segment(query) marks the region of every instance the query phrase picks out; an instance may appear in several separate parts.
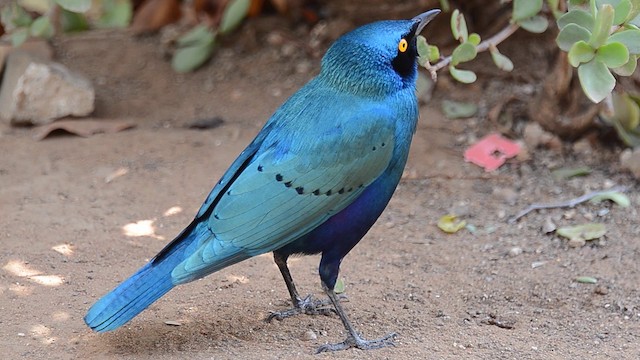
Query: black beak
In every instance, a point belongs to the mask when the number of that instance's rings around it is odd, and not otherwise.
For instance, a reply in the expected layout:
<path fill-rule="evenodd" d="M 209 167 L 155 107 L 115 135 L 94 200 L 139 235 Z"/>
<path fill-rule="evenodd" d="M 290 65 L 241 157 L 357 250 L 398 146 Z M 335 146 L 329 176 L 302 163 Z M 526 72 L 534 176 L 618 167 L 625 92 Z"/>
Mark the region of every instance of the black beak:
<path fill-rule="evenodd" d="M 432 9 L 417 16 L 412 19 L 412 21 L 416 22 L 417 24 L 415 28 L 414 35 L 419 35 L 427 24 L 438 15 L 441 11 L 440 9 Z"/>

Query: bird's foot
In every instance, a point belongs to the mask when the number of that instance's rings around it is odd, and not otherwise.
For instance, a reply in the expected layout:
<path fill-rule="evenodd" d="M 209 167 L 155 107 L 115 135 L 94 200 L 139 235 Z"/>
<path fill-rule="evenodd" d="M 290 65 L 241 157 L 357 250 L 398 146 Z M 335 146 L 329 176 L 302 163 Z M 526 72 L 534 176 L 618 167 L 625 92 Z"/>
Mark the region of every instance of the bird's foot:
<path fill-rule="evenodd" d="M 338 343 L 321 345 L 317 350 L 316 354 L 324 352 L 331 352 L 345 350 L 351 348 L 357 348 L 361 350 L 369 350 L 382 348 L 391 346 L 395 346 L 394 341 L 397 334 L 395 333 L 391 333 L 381 338 L 374 340 L 366 340 L 359 336 L 349 336 L 345 341 Z"/>
<path fill-rule="evenodd" d="M 316 299 L 311 295 L 307 295 L 304 299 L 299 299 L 296 303 L 295 307 L 281 311 L 272 311 L 265 320 L 266 322 L 270 322 L 274 319 L 278 320 L 282 320 L 289 317 L 301 314 L 312 315 L 327 315 L 335 314 L 336 310 L 331 305 L 331 301 L 327 299 L 324 300 Z"/>

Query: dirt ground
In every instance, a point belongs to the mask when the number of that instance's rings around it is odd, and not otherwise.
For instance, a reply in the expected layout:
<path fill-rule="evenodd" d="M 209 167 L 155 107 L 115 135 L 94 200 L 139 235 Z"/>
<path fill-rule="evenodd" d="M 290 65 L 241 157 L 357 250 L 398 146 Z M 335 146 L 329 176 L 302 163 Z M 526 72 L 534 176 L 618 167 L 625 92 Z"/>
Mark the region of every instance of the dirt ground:
<path fill-rule="evenodd" d="M 32 129 L 0 127 L 0 319 L 0 348 L 7 359 L 127 358 L 138 359 L 309 359 L 318 345 L 342 340 L 345 335 L 338 317 L 302 316 L 265 324 L 269 311 L 288 308 L 288 293 L 270 254 L 256 257 L 201 280 L 176 288 L 124 327 L 109 334 L 93 334 L 81 320 L 91 304 L 151 258 L 189 222 L 214 183 L 282 101 L 317 71 L 318 59 L 293 46 L 293 52 L 276 43 L 226 44 L 208 66 L 192 74 L 176 75 L 161 54 L 157 37 L 134 39 L 125 34 L 99 32 L 66 37 L 55 41 L 56 59 L 85 74 L 97 85 L 96 118 L 106 121 L 129 119 L 137 124 L 133 130 L 84 138 L 62 135 L 35 142 Z M 618 145 L 582 142 L 580 146 L 565 144 L 562 151 L 532 150 L 528 161 L 512 161 L 492 174 L 461 160 L 465 147 L 494 129 L 484 118 L 446 120 L 439 111 L 439 100 L 453 96 L 445 87 L 436 92 L 436 99 L 423 107 L 406 174 L 385 213 L 365 238 L 345 259 L 341 272 L 348 298 L 343 304 L 361 333 L 370 338 L 397 331 L 397 347 L 365 352 L 357 350 L 318 355 L 313 358 L 370 359 L 640 359 L 640 196 L 636 182 L 617 166 Z M 632 205 L 627 208 L 605 203 L 535 212 L 510 225 L 506 220 L 530 203 L 570 198 L 618 184 L 628 186 Z M 580 248 L 570 248 L 566 240 L 540 230 L 548 218 L 560 227 L 592 221 L 607 225 L 607 235 Z M 321 295 L 317 272 L 318 256 L 292 259 L 291 270 L 301 292 Z M 444 234 L 435 225 L 439 217 L 452 212 L 461 215 L 478 230 Z M 594 170 L 589 176 L 559 181 L 550 176 L 552 168 L 589 166 Z M 189 129 L 189 122 L 221 116 L 225 125 L 207 130 Z M 481 103 L 486 90 L 471 86 L 461 96 Z M 595 276 L 597 284 L 577 283 L 577 276 Z"/>

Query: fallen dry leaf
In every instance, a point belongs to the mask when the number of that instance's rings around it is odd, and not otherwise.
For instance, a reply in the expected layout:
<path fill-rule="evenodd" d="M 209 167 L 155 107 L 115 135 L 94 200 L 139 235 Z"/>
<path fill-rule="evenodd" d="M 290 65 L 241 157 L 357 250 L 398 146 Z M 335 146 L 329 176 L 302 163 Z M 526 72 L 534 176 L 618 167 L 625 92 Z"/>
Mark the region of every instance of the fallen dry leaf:
<path fill-rule="evenodd" d="M 62 120 L 47 125 L 36 127 L 35 132 L 34 139 L 39 141 L 42 140 L 55 132 L 61 131 L 84 137 L 88 137 L 100 133 L 114 133 L 135 127 L 135 122 L 120 120 L 116 121 L 96 120 Z"/>
<path fill-rule="evenodd" d="M 141 6 L 137 9 L 131 24 L 131 28 L 135 34 L 138 34 L 157 31 L 164 26 L 177 21 L 181 18 L 182 14 L 179 0 L 148 0 L 143 2 Z"/>

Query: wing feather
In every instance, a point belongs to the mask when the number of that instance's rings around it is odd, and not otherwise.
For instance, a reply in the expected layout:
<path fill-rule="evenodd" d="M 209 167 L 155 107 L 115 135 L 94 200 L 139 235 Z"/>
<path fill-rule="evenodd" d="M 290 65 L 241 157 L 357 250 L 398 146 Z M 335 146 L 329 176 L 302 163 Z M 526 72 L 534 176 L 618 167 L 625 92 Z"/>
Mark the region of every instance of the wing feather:
<path fill-rule="evenodd" d="M 330 122 L 341 126 L 317 130 L 322 135 L 315 139 L 294 134 L 298 129 L 279 128 L 280 134 L 271 141 L 268 135 L 264 137 L 260 148 L 226 186 L 223 193 L 219 189 L 215 201 L 206 200 L 207 209 L 199 212 L 209 214 L 207 225 L 213 235 L 202 242 L 194 253 L 174 269 L 172 275 L 176 283 L 198 278 L 218 269 L 225 264 L 279 248 L 307 233 L 350 204 L 387 168 L 393 156 L 395 129 L 393 110 L 387 108 L 377 109 L 369 105 L 368 111 L 347 111 L 348 114 L 363 114 L 358 117 Z M 304 137 L 308 143 L 299 143 Z"/>

